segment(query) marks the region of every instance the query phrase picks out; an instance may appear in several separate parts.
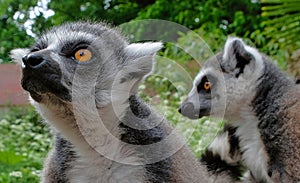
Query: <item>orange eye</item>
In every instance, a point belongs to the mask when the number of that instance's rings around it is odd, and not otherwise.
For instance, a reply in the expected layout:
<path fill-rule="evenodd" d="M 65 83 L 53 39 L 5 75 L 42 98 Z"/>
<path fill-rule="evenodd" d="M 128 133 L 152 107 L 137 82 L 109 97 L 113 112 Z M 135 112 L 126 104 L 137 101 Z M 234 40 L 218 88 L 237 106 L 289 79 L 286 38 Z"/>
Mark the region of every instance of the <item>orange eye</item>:
<path fill-rule="evenodd" d="M 92 54 L 90 50 L 86 49 L 80 49 L 76 51 L 74 57 L 75 55 L 75 59 L 80 62 L 85 62 L 89 61 L 92 57 Z"/>
<path fill-rule="evenodd" d="M 207 81 L 208 82 L 205 82 L 203 86 L 205 90 L 209 90 L 211 87 L 211 83 Z"/>

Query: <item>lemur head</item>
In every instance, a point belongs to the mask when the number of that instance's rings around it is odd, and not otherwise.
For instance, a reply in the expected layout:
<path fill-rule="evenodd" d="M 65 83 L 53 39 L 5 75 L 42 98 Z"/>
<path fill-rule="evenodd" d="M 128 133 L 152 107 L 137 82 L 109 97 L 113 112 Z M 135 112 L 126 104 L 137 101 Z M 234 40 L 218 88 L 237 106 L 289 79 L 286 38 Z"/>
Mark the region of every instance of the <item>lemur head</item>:
<path fill-rule="evenodd" d="M 34 101 L 40 103 L 46 103 L 54 100 L 64 102 L 70 102 L 76 97 L 80 98 L 82 94 L 95 96 L 97 105 L 105 105 L 111 101 L 111 93 L 112 89 L 126 91 L 128 95 L 135 92 L 137 82 L 152 71 L 153 57 L 158 50 L 162 47 L 162 43 L 144 43 L 128 44 L 126 40 L 116 31 L 101 23 L 94 24 L 89 22 L 79 22 L 77 23 L 69 23 L 53 28 L 40 37 L 30 49 L 16 49 L 11 52 L 11 56 L 15 62 L 22 64 L 23 77 L 22 78 L 22 87 L 27 90 Z"/>
<path fill-rule="evenodd" d="M 199 73 L 194 80 L 193 87 L 187 98 L 182 104 L 179 110 L 181 114 L 190 118 L 195 119 L 210 115 L 216 117 L 224 117 L 228 119 L 234 118 L 239 108 L 250 103 L 255 94 L 255 89 L 257 85 L 257 79 L 261 76 L 264 67 L 262 55 L 255 49 L 244 44 L 242 40 L 238 38 L 229 38 L 226 42 L 224 50 L 208 60 L 201 69 Z"/>

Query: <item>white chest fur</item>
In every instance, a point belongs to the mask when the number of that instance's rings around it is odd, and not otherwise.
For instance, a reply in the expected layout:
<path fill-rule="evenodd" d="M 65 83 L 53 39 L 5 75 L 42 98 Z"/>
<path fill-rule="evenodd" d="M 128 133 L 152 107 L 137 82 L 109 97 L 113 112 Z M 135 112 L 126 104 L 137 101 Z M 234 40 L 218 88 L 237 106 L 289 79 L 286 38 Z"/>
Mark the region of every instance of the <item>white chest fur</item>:
<path fill-rule="evenodd" d="M 108 159 L 100 155 L 93 157 L 80 157 L 75 160 L 77 161 L 72 162 L 71 165 L 72 168 L 67 172 L 67 176 L 71 183 L 129 183 L 139 183 L 144 182 L 144 167 L 140 165 L 134 165 L 122 164 Z"/>
<path fill-rule="evenodd" d="M 145 171 L 144 166 L 136 162 L 139 160 L 138 156 L 133 149 L 123 144 L 117 143 L 112 144 L 109 138 L 105 138 L 107 134 L 103 134 L 103 128 L 95 127 L 93 132 L 102 138 L 101 139 L 97 138 L 88 139 L 90 137 L 83 138 L 76 123 L 74 123 L 74 116 L 62 116 L 59 114 L 65 114 L 64 109 L 66 108 L 59 108 L 59 106 L 46 106 L 34 103 L 39 111 L 47 121 L 57 129 L 72 142 L 76 149 L 76 159 L 70 163 L 68 171 L 66 172 L 67 178 L 72 183 L 138 183 L 145 182 L 144 179 Z M 105 151 L 105 156 L 95 150 L 99 148 Z M 112 133 L 117 130 L 115 128 L 111 128 Z M 92 148 L 91 143 L 96 149 Z M 110 158 L 114 158 L 114 160 L 108 159 Z M 87 139 L 90 143 L 87 143 Z"/>
<path fill-rule="evenodd" d="M 242 156 L 243 161 L 250 170 L 254 177 L 258 180 L 262 180 L 266 182 L 271 183 L 272 181 L 268 175 L 267 170 L 268 156 L 265 147 L 261 138 L 261 135 L 257 126 L 258 124 L 258 120 L 256 116 L 248 108 L 241 111 L 241 119 L 236 123 L 237 125 L 236 135 L 239 137 L 240 143 L 240 148 L 243 153 Z"/>

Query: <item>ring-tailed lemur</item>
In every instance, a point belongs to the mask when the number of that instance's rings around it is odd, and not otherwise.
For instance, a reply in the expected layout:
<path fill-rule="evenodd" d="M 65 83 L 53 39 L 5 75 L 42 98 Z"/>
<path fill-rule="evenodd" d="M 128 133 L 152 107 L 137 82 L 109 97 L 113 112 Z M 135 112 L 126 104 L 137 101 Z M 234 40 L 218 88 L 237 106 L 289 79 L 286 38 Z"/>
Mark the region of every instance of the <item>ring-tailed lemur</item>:
<path fill-rule="evenodd" d="M 155 112 L 136 95 L 137 86 L 144 76 L 151 72 L 154 54 L 163 46 L 160 42 L 155 43 L 151 42 L 143 43 L 129 44 L 116 30 L 112 29 L 101 23 L 79 22 L 75 23 L 69 23 L 53 28 L 47 32 L 29 49 L 17 49 L 12 51 L 11 58 L 22 65 L 23 76 L 21 84 L 29 93 L 31 102 L 55 132 L 55 145 L 46 160 L 42 174 L 42 183 L 72 182 L 84 183 L 115 183 L 120 182 L 124 183 L 185 182 L 189 183 L 196 182 L 213 182 L 219 176 L 220 182 L 232 180 L 225 175 L 220 176 L 208 175 L 206 167 L 201 165 L 182 141 L 180 137 L 167 121 Z"/>
<path fill-rule="evenodd" d="M 212 58 L 208 60 L 194 80 L 193 87 L 187 98 L 180 107 L 180 111 L 183 115 L 194 119 L 209 115 L 217 117 L 224 117 L 230 127 L 235 128 L 234 136 L 238 138 L 238 143 L 241 159 L 251 173 L 256 182 L 300 182 L 300 86 L 290 79 L 272 63 L 268 57 L 249 46 L 245 45 L 241 39 L 237 38 L 229 38 L 226 42 L 224 50 Z M 228 143 L 219 143 L 211 149 L 224 158 L 228 162 L 225 157 L 230 157 L 229 149 L 231 148 Z"/>

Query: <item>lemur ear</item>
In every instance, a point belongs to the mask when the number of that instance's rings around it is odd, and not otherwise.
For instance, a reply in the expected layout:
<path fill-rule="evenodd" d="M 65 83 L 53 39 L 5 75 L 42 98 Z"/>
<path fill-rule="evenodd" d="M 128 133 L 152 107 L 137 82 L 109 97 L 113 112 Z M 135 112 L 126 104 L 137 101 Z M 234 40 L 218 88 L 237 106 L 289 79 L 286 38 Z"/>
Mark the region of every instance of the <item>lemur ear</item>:
<path fill-rule="evenodd" d="M 254 61 L 254 55 L 252 55 L 251 50 L 252 49 L 249 50 L 247 45 L 245 45 L 241 39 L 237 38 L 228 38 L 225 44 L 224 52 L 223 57 L 221 64 L 222 69 L 226 72 L 233 72 L 237 78 L 239 75 L 244 73 L 244 70 L 247 65 L 254 65 L 250 63 Z"/>
<path fill-rule="evenodd" d="M 25 67 L 22 61 L 22 57 L 29 53 L 29 49 L 25 49 L 17 48 L 19 49 L 15 49 L 10 52 L 10 57 L 12 60 L 14 62 L 21 65 L 23 67 Z"/>
<path fill-rule="evenodd" d="M 125 51 L 126 55 L 130 57 L 134 57 L 137 58 L 145 56 L 153 55 L 163 47 L 163 44 L 160 42 L 146 42 L 144 43 L 133 43 L 126 46 Z"/>
<path fill-rule="evenodd" d="M 152 71 L 153 68 L 154 58 L 153 58 L 155 55 L 163 46 L 161 42 L 148 42 L 144 43 L 137 43 L 129 44 L 125 49 L 126 58 L 127 62 L 126 66 L 127 72 L 131 77 L 142 77 L 148 74 Z"/>

